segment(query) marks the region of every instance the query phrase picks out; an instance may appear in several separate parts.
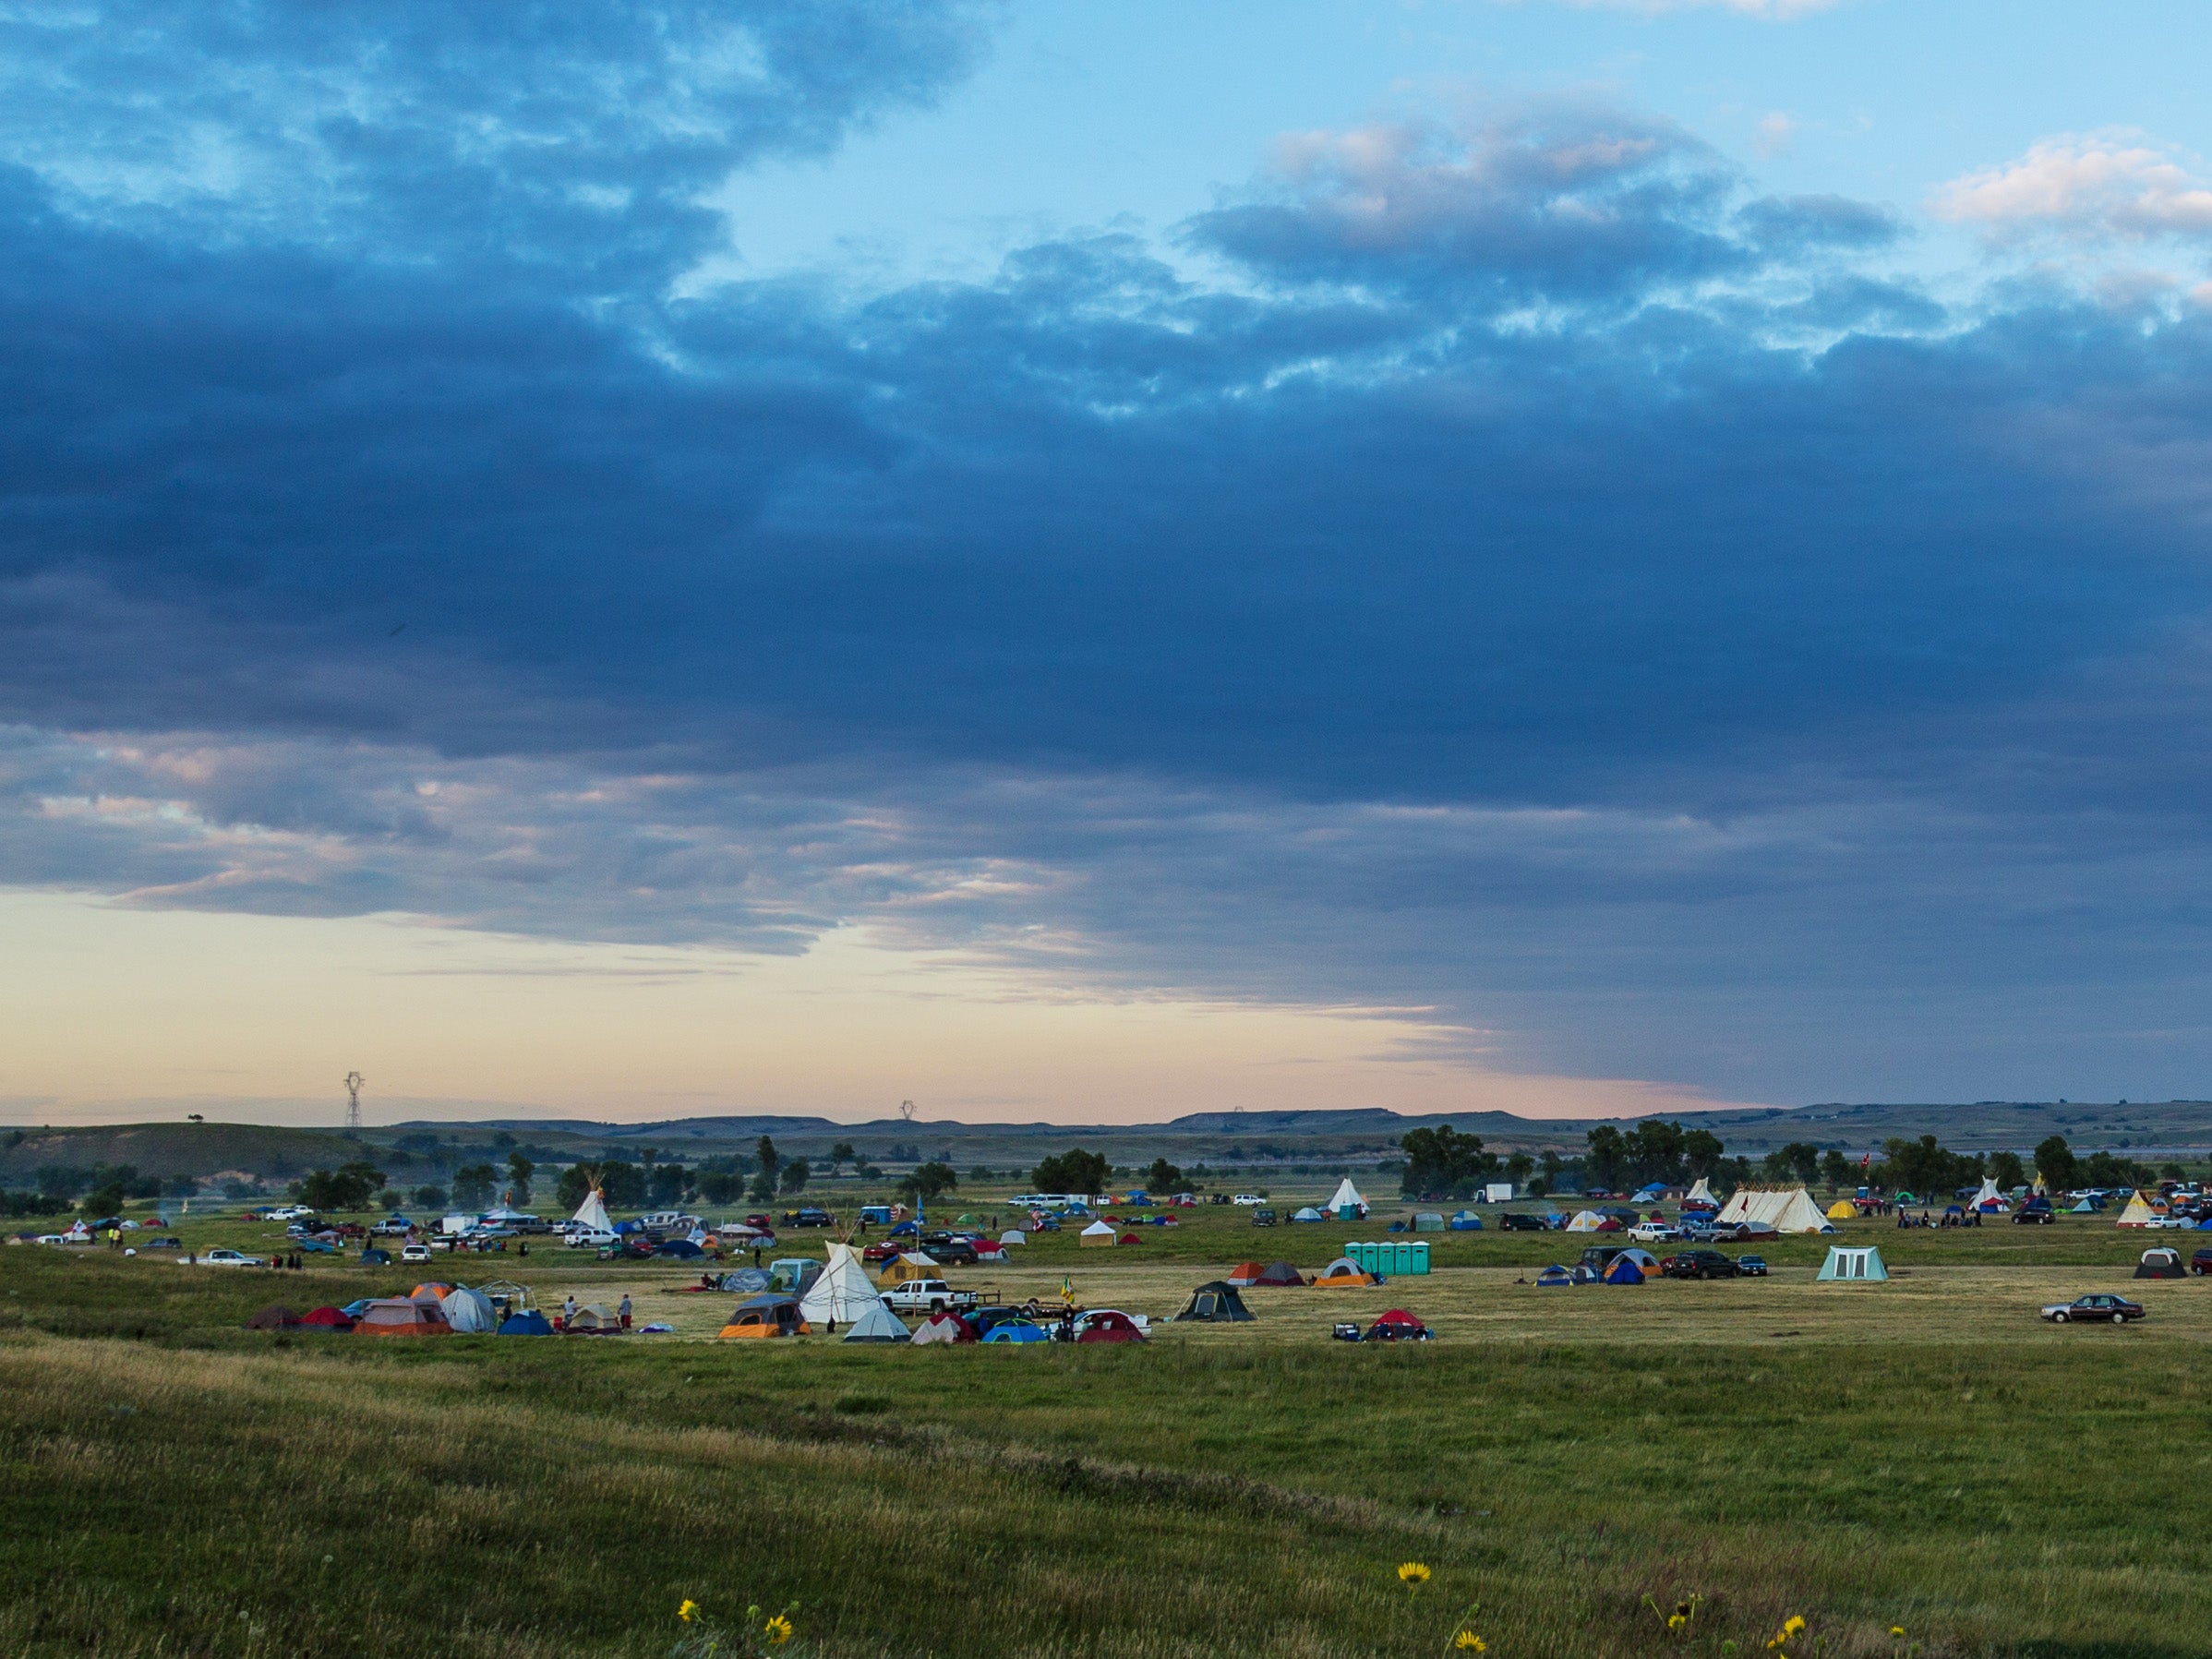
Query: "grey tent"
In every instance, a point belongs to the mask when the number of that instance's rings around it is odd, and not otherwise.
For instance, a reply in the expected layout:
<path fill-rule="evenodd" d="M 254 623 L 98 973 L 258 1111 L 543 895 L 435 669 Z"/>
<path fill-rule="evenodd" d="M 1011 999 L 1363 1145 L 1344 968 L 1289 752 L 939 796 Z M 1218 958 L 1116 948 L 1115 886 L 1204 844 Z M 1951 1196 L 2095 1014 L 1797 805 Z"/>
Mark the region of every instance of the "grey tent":
<path fill-rule="evenodd" d="M 280 1330 L 295 1328 L 300 1323 L 298 1316 L 291 1309 L 281 1304 L 270 1304 L 246 1320 L 246 1328 L 260 1330 Z"/>
<path fill-rule="evenodd" d="M 1255 1317 L 1243 1302 L 1237 1289 L 1222 1280 L 1202 1284 L 1196 1289 L 1184 1308 L 1173 1316 L 1173 1322 L 1252 1322 Z"/>
<path fill-rule="evenodd" d="M 494 1332 L 499 1324 L 499 1316 L 489 1299 L 477 1291 L 461 1287 L 451 1291 L 439 1300 L 439 1305 L 451 1330 L 456 1333 L 479 1334 Z"/>
<path fill-rule="evenodd" d="M 898 1343 L 911 1340 L 910 1334 L 902 1321 L 879 1299 L 855 1319 L 843 1340 L 848 1342 Z"/>
<path fill-rule="evenodd" d="M 1269 1287 L 1303 1287 L 1307 1282 L 1295 1268 L 1286 1262 L 1278 1261 L 1270 1263 L 1252 1280 L 1254 1284 Z"/>

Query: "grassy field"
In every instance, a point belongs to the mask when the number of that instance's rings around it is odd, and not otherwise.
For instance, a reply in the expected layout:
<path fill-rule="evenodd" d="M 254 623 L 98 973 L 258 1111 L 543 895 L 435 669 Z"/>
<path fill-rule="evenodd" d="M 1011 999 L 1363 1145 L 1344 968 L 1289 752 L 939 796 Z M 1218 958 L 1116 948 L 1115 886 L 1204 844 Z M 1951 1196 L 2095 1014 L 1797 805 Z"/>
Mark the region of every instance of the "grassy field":
<path fill-rule="evenodd" d="M 1770 1280 L 1549 1292 L 1520 1281 L 1567 1239 L 1449 1234 L 1439 1271 L 1365 1292 L 1254 1292 L 1256 1325 L 1167 1329 L 1143 1349 L 912 1350 L 711 1340 L 732 1297 L 679 1293 L 691 1271 L 606 1265 L 563 1251 L 439 1260 L 439 1277 L 523 1279 L 546 1301 L 627 1289 L 675 1338 L 405 1342 L 245 1332 L 252 1309 L 406 1289 L 398 1273 L 226 1271 L 38 1246 L 0 1250 L 0 1456 L 9 1497 L 9 1548 L 0 1552 L 0 1653 L 645 1655 L 667 1651 L 684 1596 L 717 1611 L 799 1598 L 801 1637 L 824 1654 L 1441 1654 L 1466 1602 L 1493 1654 L 1643 1655 L 1672 1648 L 1641 1599 L 1702 1595 L 1695 1652 L 1730 1636 L 1750 1653 L 1792 1612 L 1836 1653 L 1889 1653 L 1893 1622 L 1932 1653 L 2199 1655 L 2212 1629 L 2212 1550 L 2191 1500 L 2212 1469 L 2212 1281 L 2132 1281 L 2124 1268 L 2151 1239 L 2072 1220 L 2053 1228 L 1903 1233 L 1869 1225 L 1902 1272 L 1887 1286 L 1819 1286 L 1806 1241 L 1764 1252 L 1783 1264 Z M 1093 1252 L 1045 1239 L 1016 1266 L 955 1276 L 1023 1296 L 1072 1277 L 1085 1302 L 1168 1313 L 1197 1279 L 1249 1254 L 1316 1265 L 1354 1229 L 1275 1229 L 1207 1212 L 1152 1246 Z M 2129 1329 L 2041 1325 L 2038 1304 L 2095 1287 L 2139 1292 L 2153 1317 Z M 1406 1304 L 1438 1329 L 1435 1344 L 1382 1350 L 1330 1342 L 1331 1321 Z M 206 1220 L 193 1232 L 261 1244 L 258 1224 Z M 1418 1594 L 1400 1588 L 1394 1568 L 1414 1558 L 1435 1569 Z"/>

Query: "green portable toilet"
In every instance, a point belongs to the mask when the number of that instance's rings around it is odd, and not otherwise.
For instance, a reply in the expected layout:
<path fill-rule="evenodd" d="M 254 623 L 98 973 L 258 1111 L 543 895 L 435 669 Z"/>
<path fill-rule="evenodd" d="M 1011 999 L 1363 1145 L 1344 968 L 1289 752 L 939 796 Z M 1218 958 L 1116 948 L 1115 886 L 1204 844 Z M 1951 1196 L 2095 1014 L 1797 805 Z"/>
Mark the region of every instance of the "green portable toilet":
<path fill-rule="evenodd" d="M 1405 1275 L 1413 1272 L 1413 1244 L 1403 1242 L 1394 1242 L 1391 1248 L 1392 1268 L 1390 1272 L 1394 1275 Z"/>
<path fill-rule="evenodd" d="M 1430 1271 L 1430 1259 L 1431 1246 L 1428 1241 L 1418 1241 L 1407 1246 L 1411 1256 L 1411 1261 L 1405 1271 L 1414 1275 L 1427 1275 Z"/>

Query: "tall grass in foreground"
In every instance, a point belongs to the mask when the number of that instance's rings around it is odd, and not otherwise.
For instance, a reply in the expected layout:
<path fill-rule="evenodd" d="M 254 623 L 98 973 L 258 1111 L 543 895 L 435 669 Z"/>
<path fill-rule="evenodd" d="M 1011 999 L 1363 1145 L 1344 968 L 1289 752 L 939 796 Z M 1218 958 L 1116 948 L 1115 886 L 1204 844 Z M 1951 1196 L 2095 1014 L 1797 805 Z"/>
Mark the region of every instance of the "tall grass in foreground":
<path fill-rule="evenodd" d="M 2143 1473 L 2196 1483 L 2211 1460 L 2201 1392 L 2173 1350 L 2110 1351 L 1993 1387 L 1984 1358 L 1920 1348 L 1876 1373 L 1831 1377 L 1818 1352 L 1761 1351 L 1757 1373 L 1714 1363 L 1633 1370 L 1586 1352 L 1157 1350 L 868 1353 L 805 1344 L 714 1349 L 479 1340 L 203 1352 L 21 1336 L 0 1344 L 0 1457 L 8 1488 L 8 1545 L 0 1555 L 0 1653 L 30 1654 L 662 1654 L 687 1597 L 718 1613 L 797 1599 L 815 1653 L 967 1656 L 1440 1653 L 1453 1610 L 1477 1598 L 1495 1655 L 1641 1655 L 1666 1648 L 1643 1602 L 1702 1595 L 1699 1629 L 1759 1641 L 1797 1613 L 1836 1654 L 1890 1653 L 1892 1623 L 1911 1627 L 1928 1651 L 2092 1655 L 2201 1653 L 2212 1589 L 2191 1519 L 2149 1501 Z M 1436 1581 L 1410 1595 L 1395 1575 L 1403 1560 L 1430 1565 Z"/>

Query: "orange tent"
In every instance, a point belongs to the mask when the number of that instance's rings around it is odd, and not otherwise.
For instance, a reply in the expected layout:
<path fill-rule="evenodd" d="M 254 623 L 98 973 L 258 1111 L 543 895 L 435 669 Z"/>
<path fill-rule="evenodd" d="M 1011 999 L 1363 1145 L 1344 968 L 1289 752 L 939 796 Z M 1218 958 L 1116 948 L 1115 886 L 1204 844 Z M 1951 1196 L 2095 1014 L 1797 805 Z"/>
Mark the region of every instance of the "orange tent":
<path fill-rule="evenodd" d="M 1256 1282 L 1264 1271 L 1262 1265 L 1256 1261 L 1247 1261 L 1238 1265 L 1226 1277 L 1226 1282 L 1241 1288 L 1247 1287 Z"/>
<path fill-rule="evenodd" d="M 437 1304 L 409 1299 L 374 1299 L 366 1307 L 354 1327 L 357 1334 L 390 1337 L 420 1337 L 451 1334 L 451 1328 Z"/>
<path fill-rule="evenodd" d="M 1375 1278 L 1348 1257 L 1340 1257 L 1327 1268 L 1312 1282 L 1315 1288 L 1359 1288 L 1376 1284 Z"/>
<path fill-rule="evenodd" d="M 788 1295 L 771 1292 L 756 1295 L 740 1304 L 718 1334 L 721 1338 L 740 1339 L 750 1338 L 763 1339 L 811 1333 L 811 1327 L 801 1316 L 798 1300 Z"/>

